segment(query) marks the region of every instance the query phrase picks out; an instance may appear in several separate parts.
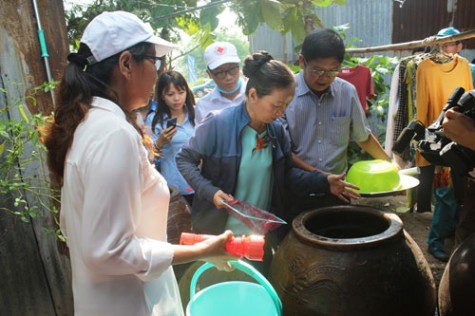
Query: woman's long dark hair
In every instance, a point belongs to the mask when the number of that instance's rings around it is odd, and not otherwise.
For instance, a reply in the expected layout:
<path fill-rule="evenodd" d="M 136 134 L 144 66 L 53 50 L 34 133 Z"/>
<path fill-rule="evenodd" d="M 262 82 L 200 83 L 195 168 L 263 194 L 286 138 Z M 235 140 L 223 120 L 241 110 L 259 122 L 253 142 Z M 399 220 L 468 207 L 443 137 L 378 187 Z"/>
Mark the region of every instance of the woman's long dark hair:
<path fill-rule="evenodd" d="M 157 122 L 158 123 L 163 126 L 165 113 L 171 119 L 171 114 L 169 108 L 163 99 L 163 95 L 167 90 L 172 83 L 177 89 L 181 89 L 186 91 L 185 109 L 188 114 L 188 118 L 192 125 L 194 126 L 195 111 L 194 110 L 195 101 L 194 96 L 186 80 L 180 72 L 174 71 L 167 71 L 160 76 L 157 82 L 155 90 L 155 96 L 157 104 L 157 108 L 151 124 L 151 128 L 154 133 Z"/>
<path fill-rule="evenodd" d="M 93 55 L 87 45 L 81 43 L 79 51 L 68 56 L 69 63 L 66 67 L 59 88 L 56 108 L 54 114 L 54 120 L 48 128 L 45 140 L 45 145 L 48 150 L 48 155 L 47 159 L 52 178 L 60 184 L 62 183 L 66 155 L 73 141 L 75 130 L 84 118 L 91 107 L 92 98 L 95 96 L 104 98 L 112 101 L 118 104 L 123 110 L 126 115 L 128 120 L 137 130 L 143 136 L 141 129 L 136 125 L 133 114 L 126 110 L 124 106 L 118 103 L 118 98 L 116 93 L 110 86 L 111 78 L 114 68 L 117 64 L 121 53 L 112 56 L 98 63 L 86 67 L 86 58 Z M 144 59 L 152 44 L 148 43 L 140 43 L 128 49 L 135 61 L 140 61 Z"/>

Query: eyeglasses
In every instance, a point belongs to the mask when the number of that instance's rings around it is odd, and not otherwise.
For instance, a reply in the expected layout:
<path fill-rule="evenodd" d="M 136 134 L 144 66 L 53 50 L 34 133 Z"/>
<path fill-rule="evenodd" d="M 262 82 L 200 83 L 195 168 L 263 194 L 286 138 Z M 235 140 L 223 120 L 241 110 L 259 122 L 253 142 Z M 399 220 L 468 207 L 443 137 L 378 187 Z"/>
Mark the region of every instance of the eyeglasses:
<path fill-rule="evenodd" d="M 456 46 L 460 43 L 454 42 L 447 42 L 449 43 L 445 43 L 441 44 L 442 49 L 443 48 L 447 48 Z"/>
<path fill-rule="evenodd" d="M 210 73 L 218 79 L 225 79 L 228 74 L 231 76 L 235 76 L 239 71 L 239 66 L 235 66 L 225 70 L 214 72 L 209 69 Z"/>
<path fill-rule="evenodd" d="M 147 55 L 143 57 L 150 60 L 154 62 L 154 64 L 157 71 L 160 69 L 163 59 L 163 57 L 151 56 Z"/>
<path fill-rule="evenodd" d="M 325 70 L 317 68 L 310 68 L 309 71 L 311 74 L 318 77 L 325 76 L 332 78 L 337 76 L 339 72 L 339 69 L 331 70 Z M 308 66 L 308 63 L 304 57 L 304 62 L 305 66 Z"/>

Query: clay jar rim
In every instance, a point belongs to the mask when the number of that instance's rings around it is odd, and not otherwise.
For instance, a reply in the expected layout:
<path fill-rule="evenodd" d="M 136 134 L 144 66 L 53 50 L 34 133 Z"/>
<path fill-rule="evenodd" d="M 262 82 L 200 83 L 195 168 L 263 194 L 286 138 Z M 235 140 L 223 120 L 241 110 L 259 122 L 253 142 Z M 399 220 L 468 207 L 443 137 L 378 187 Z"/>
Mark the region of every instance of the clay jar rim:
<path fill-rule="evenodd" d="M 345 205 L 343 206 L 337 206 L 325 207 L 305 212 L 300 214 L 293 220 L 292 225 L 293 231 L 297 238 L 301 241 L 308 244 L 315 244 L 327 248 L 337 248 L 340 250 L 351 250 L 368 248 L 372 248 L 381 244 L 395 241 L 403 237 L 403 224 L 401 220 L 396 214 L 376 208 L 368 206 L 363 206 Z M 380 218 L 388 223 L 388 227 L 383 231 L 379 233 L 365 237 L 351 238 L 336 238 L 328 237 L 316 234 L 310 231 L 306 228 L 305 223 L 311 218 L 320 214 L 336 213 L 337 212 L 343 213 L 352 212 L 358 212 L 364 214 L 369 214 Z"/>

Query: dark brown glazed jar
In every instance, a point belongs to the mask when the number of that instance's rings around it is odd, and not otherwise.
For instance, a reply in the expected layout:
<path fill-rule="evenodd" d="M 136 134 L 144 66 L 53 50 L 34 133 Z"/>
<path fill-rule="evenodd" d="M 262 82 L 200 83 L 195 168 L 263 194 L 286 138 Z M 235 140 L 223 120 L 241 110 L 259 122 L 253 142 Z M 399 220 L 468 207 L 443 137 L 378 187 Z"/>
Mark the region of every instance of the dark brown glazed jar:
<path fill-rule="evenodd" d="M 440 316 L 468 316 L 475 315 L 475 234 L 472 234 L 456 248 L 446 266 L 439 285 L 438 295 L 439 303 L 439 312 Z"/>
<path fill-rule="evenodd" d="M 350 205 L 321 208 L 303 213 L 296 217 L 292 224 L 292 230 L 285 238 L 275 254 L 271 267 L 270 280 L 282 300 L 284 315 L 313 316 L 412 316 L 433 316 L 436 308 L 436 291 L 431 271 L 423 253 L 408 233 L 404 231 L 402 223 L 397 215 L 371 207 Z"/>
<path fill-rule="evenodd" d="M 167 226 L 167 241 L 173 244 L 179 244 L 179 240 L 182 232 L 191 232 L 191 212 L 189 207 L 184 197 L 182 196 L 177 188 L 173 186 L 169 186 L 170 194 L 170 199 L 168 215 Z"/>

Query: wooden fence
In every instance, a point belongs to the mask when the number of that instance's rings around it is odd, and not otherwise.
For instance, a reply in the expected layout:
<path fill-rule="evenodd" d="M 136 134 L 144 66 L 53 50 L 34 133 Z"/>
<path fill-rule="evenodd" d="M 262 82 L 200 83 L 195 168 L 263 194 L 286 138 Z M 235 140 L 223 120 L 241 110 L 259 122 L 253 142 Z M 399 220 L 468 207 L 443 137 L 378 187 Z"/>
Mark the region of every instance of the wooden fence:
<path fill-rule="evenodd" d="M 67 255 L 59 253 L 55 235 L 46 230 L 54 225 L 49 214 L 41 217 L 28 218 L 28 222 L 22 222 L 19 217 L 8 212 L 0 210 L 0 315 L 27 316 L 73 315 L 70 262 Z M 58 80 L 58 75 L 63 68 L 68 50 L 63 3 L 59 0 L 5 0 L 0 7 L 0 120 L 18 120 L 21 116 L 15 104 L 24 104 L 27 113 L 51 113 L 53 109 L 53 101 L 50 93 L 40 93 L 35 96 L 36 104 L 29 102 L 28 96 L 36 86 L 48 81 L 45 63 L 45 57 L 41 49 L 38 35 L 39 17 L 46 41 L 51 79 Z M 36 161 L 25 166 L 19 165 L 20 172 L 24 177 L 40 180 L 47 175 L 41 161 Z M 16 210 L 13 195 L 3 194 L 0 198 L 0 209 Z M 28 203 L 36 203 L 25 191 Z M 32 145 L 25 153 L 27 157 L 33 149 Z M 0 162 L 5 156 L 0 155 Z M 4 148 L 5 151 L 12 148 Z"/>

